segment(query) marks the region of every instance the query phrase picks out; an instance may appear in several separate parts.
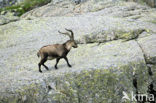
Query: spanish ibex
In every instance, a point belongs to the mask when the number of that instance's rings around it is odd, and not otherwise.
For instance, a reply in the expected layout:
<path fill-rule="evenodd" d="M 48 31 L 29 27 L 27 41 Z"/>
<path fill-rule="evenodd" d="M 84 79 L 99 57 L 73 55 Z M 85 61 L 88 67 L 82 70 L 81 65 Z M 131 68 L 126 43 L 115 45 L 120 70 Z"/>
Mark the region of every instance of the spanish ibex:
<path fill-rule="evenodd" d="M 55 44 L 44 46 L 41 48 L 37 54 L 38 57 L 41 57 L 41 59 L 38 65 L 39 67 L 39 72 L 43 72 L 41 70 L 41 65 L 42 65 L 48 70 L 49 70 L 47 66 L 44 64 L 47 60 L 51 60 L 56 59 L 55 69 L 57 69 L 57 65 L 60 59 L 64 58 L 66 61 L 68 66 L 71 67 L 71 66 L 68 61 L 67 55 L 73 46 L 75 48 L 79 47 L 77 45 L 77 44 L 74 39 L 74 34 L 72 30 L 66 29 L 64 30 L 68 31 L 64 33 L 59 31 L 58 31 L 59 33 L 64 34 L 70 37 L 70 40 L 69 40 L 62 44 Z"/>

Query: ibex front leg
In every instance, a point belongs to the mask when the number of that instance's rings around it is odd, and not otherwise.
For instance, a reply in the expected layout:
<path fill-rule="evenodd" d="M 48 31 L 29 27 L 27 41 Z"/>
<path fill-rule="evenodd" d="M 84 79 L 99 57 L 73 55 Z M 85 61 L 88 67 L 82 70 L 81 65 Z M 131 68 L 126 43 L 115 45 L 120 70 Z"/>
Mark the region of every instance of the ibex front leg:
<path fill-rule="evenodd" d="M 67 57 L 66 57 L 63 58 L 66 60 L 68 66 L 71 67 L 73 67 L 69 64 L 68 59 Z"/>
<path fill-rule="evenodd" d="M 59 69 L 57 67 L 58 61 L 59 63 L 60 58 L 57 58 L 56 60 L 55 69 Z"/>

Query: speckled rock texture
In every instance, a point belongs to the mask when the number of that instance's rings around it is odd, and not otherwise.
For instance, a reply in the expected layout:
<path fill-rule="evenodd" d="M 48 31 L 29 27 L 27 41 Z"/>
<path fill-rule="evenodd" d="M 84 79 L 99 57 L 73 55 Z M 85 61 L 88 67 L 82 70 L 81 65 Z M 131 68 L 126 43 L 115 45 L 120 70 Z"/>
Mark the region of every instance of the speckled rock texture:
<path fill-rule="evenodd" d="M 5 15 L 0 15 L 0 25 L 4 25 L 9 23 L 12 22 L 18 21 L 20 18 L 16 16 L 14 16 L 8 13 L 8 14 L 4 16 Z"/>
<path fill-rule="evenodd" d="M 76 13 L 73 11 L 67 13 L 67 9 L 62 8 L 57 11 L 56 9 L 58 5 L 67 4 L 65 5 L 71 7 L 74 5 L 66 2 L 70 2 L 68 1 L 60 2 L 56 3 L 56 7 L 54 10 L 53 6 L 48 6 L 53 4 L 49 4 L 39 8 L 37 8 L 27 13 L 17 21 L 11 22 L 0 26 L 0 81 L 0 103 L 138 103 L 135 101 L 131 102 L 122 100 L 124 90 L 130 96 L 132 91 L 135 93 L 144 93 L 142 94 L 156 93 L 150 91 L 156 91 L 156 48 L 156 9 L 143 5 L 132 2 L 117 1 L 111 0 L 104 0 L 106 1 L 99 0 L 99 2 L 91 1 L 83 1 L 80 6 L 79 4 L 73 7 L 80 8 L 85 11 Z M 70 38 L 58 33 L 58 30 L 65 31 L 64 28 L 71 28 L 75 34 L 75 39 L 78 44 L 78 48 L 71 50 L 68 56 L 69 61 L 73 68 L 69 68 L 64 60 L 60 60 L 58 66 L 58 70 L 54 70 L 55 60 L 46 62 L 46 65 L 50 68 L 49 72 L 42 67 L 43 73 L 39 73 L 38 68 L 39 59 L 36 54 L 41 47 L 48 44 L 63 43 Z M 93 11 L 94 6 L 99 8 Z M 101 5 L 101 7 L 96 5 Z"/>
<path fill-rule="evenodd" d="M 149 6 L 153 7 L 156 7 L 156 0 L 126 0 L 128 1 L 141 2 L 143 2 L 141 3 L 146 2 Z"/>

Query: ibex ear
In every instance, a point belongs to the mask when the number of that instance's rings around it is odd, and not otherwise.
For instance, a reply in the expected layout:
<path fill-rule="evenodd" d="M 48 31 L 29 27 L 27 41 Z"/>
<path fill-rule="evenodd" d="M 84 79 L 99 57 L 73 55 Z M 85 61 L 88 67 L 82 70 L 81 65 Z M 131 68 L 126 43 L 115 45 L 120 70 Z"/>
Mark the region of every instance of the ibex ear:
<path fill-rule="evenodd" d="M 65 28 L 65 30 L 71 33 L 70 40 L 74 40 L 74 34 L 72 30 Z"/>

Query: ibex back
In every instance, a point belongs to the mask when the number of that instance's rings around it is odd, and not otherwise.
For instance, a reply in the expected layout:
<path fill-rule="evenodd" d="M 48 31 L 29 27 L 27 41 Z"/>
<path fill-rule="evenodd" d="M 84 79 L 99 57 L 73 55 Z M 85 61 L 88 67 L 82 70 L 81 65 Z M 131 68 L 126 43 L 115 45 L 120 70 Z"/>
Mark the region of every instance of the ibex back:
<path fill-rule="evenodd" d="M 64 30 L 68 31 L 64 33 L 59 31 L 58 32 L 62 34 L 68 35 L 70 38 L 71 39 L 62 44 L 55 44 L 44 46 L 41 48 L 37 54 L 38 57 L 41 57 L 41 59 L 38 65 L 39 67 L 39 72 L 43 72 L 41 70 L 41 65 L 42 65 L 48 70 L 49 70 L 47 66 L 44 64 L 47 60 L 51 60 L 56 59 L 55 69 L 57 69 L 57 65 L 60 59 L 64 58 L 66 61 L 68 66 L 71 67 L 71 66 L 68 61 L 67 55 L 73 46 L 75 48 L 79 47 L 77 45 L 77 44 L 74 39 L 74 34 L 72 30 L 66 29 Z"/>

